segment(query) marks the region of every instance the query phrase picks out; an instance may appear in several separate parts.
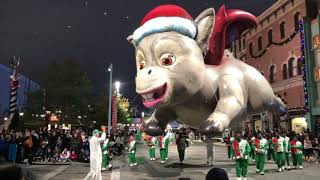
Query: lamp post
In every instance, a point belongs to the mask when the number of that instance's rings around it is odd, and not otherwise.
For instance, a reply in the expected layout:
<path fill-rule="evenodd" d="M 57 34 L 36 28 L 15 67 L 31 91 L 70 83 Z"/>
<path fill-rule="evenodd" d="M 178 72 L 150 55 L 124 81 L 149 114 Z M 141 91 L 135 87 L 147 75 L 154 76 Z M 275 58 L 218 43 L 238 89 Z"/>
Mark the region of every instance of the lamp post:
<path fill-rule="evenodd" d="M 108 119 L 108 134 L 110 134 L 111 124 L 111 109 L 112 103 L 111 105 L 112 97 L 112 87 L 113 89 L 112 83 L 113 85 L 112 81 L 112 77 L 113 67 L 111 62 L 108 68 L 108 72 L 110 73 L 109 76 L 110 77 L 109 84 L 109 104 Z"/>

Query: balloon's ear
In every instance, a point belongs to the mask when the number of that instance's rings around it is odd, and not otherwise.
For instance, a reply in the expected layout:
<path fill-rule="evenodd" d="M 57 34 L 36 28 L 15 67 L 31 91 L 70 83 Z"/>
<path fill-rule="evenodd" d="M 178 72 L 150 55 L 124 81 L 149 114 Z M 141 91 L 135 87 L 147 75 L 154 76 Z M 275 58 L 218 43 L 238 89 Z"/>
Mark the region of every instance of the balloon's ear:
<path fill-rule="evenodd" d="M 133 35 L 131 35 L 127 37 L 127 41 L 133 45 L 134 47 L 135 45 L 135 44 L 133 40 Z"/>
<path fill-rule="evenodd" d="M 198 29 L 197 35 L 195 39 L 196 42 L 204 54 L 206 54 L 208 50 L 209 40 L 214 28 L 215 18 L 215 11 L 213 8 L 209 8 L 204 11 L 195 19 Z"/>

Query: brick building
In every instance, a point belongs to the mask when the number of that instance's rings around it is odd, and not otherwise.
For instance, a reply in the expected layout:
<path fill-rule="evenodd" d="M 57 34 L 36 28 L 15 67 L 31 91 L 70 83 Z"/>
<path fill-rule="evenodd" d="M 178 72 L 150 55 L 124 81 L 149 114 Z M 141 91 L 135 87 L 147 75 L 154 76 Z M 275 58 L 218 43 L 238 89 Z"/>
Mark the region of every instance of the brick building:
<path fill-rule="evenodd" d="M 301 41 L 299 29 L 299 23 L 306 15 L 306 2 L 303 0 L 279 0 L 258 17 L 258 28 L 246 31 L 241 35 L 241 39 L 234 41 L 231 46 L 231 50 L 237 58 L 254 67 L 262 73 L 270 83 L 275 93 L 283 99 L 289 109 L 288 114 L 284 117 L 280 117 L 273 111 L 266 111 L 255 114 L 251 114 L 248 120 L 249 127 L 256 129 L 282 127 L 293 129 L 302 130 L 306 124 L 304 106 L 305 105 L 303 72 L 302 63 L 299 59 L 301 55 Z M 297 122 L 298 118 L 298 125 L 292 124 Z"/>

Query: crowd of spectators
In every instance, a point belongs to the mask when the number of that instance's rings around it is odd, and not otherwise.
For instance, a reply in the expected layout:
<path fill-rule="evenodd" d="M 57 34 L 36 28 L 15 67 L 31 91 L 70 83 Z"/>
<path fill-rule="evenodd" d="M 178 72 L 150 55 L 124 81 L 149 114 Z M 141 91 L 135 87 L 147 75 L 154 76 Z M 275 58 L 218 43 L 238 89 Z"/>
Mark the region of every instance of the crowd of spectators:
<path fill-rule="evenodd" d="M 89 162 L 90 156 L 89 142 L 91 135 L 91 131 L 82 129 L 80 128 L 71 130 L 55 129 L 48 130 L 47 128 L 41 128 L 37 130 L 26 129 L 24 132 L 12 130 L 0 132 L 0 161 L 7 161 L 19 163 L 26 163 L 31 164 L 35 161 L 52 162 L 69 162 L 74 161 L 85 162 Z M 113 145 L 113 150 L 111 152 L 116 155 L 120 155 L 124 146 L 124 139 L 119 132 L 117 134 L 109 136 L 109 140 Z"/>

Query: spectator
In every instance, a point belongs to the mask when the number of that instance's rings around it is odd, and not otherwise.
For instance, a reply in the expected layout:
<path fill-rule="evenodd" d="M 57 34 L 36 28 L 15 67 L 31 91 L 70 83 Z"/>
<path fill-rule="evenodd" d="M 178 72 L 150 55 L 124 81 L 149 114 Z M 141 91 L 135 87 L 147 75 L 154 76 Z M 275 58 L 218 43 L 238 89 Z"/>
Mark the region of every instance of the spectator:
<path fill-rule="evenodd" d="M 77 133 L 74 133 L 70 141 L 70 148 L 76 151 L 77 155 L 79 152 L 79 148 L 80 140 Z"/>
<path fill-rule="evenodd" d="M 70 160 L 74 162 L 77 161 L 78 157 L 78 156 L 75 151 L 76 150 L 72 150 L 70 156 Z"/>
<path fill-rule="evenodd" d="M 312 152 L 312 142 L 309 138 L 309 135 L 306 135 L 304 141 L 304 147 L 305 155 L 305 159 L 308 159 L 308 162 L 310 162 L 310 155 Z"/>
<path fill-rule="evenodd" d="M 185 129 L 181 129 L 180 133 L 178 134 L 178 138 L 176 140 L 177 147 L 179 155 L 180 164 L 183 164 L 185 154 L 185 150 L 189 145 L 187 139 L 187 137 Z"/>
<path fill-rule="evenodd" d="M 218 168 L 214 168 L 212 169 L 208 172 L 206 176 L 206 180 L 229 180 L 228 176 L 225 170 L 223 169 Z"/>
<path fill-rule="evenodd" d="M 65 163 L 66 162 L 70 160 L 69 157 L 70 159 L 70 150 L 69 152 L 67 148 L 63 148 L 65 149 L 61 152 L 59 161 L 61 161 Z"/>
<path fill-rule="evenodd" d="M 27 130 L 25 133 L 24 143 L 22 144 L 24 144 L 25 154 L 25 158 L 29 159 L 28 160 L 27 163 L 28 161 L 28 165 L 31 165 L 33 160 L 33 140 L 30 132 Z"/>

